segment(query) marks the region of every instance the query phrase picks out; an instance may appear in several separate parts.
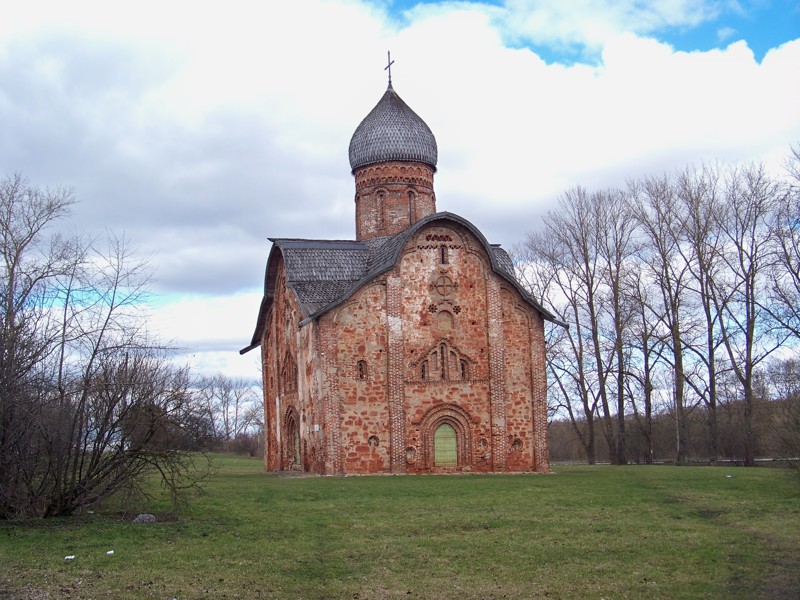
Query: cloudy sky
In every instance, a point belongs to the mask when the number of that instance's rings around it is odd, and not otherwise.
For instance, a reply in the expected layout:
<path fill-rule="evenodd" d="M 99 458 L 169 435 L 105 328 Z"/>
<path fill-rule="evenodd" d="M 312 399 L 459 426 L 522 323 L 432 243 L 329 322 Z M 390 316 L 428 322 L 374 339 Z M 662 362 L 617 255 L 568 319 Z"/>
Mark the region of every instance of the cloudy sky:
<path fill-rule="evenodd" d="M 510 248 L 533 229 L 563 191 L 577 184 L 593 188 L 623 185 L 627 178 L 656 174 L 704 161 L 763 162 L 778 170 L 791 145 L 800 144 L 800 0 L 528 0 L 441 2 L 398 0 L 135 1 L 4 2 L 0 14 L 0 177 L 21 172 L 35 185 L 73 187 L 78 201 L 71 225 L 89 233 L 123 232 L 156 267 L 154 328 L 186 349 L 185 359 L 201 371 L 257 378 L 257 351 L 240 358 L 236 351 L 249 343 L 257 313 L 270 237 L 354 238 L 354 185 L 346 155 L 351 132 L 385 92 L 387 49 L 392 51 L 394 89 L 429 124 L 440 146 L 436 185 L 438 208 L 460 214 L 479 226 L 489 240 Z"/>

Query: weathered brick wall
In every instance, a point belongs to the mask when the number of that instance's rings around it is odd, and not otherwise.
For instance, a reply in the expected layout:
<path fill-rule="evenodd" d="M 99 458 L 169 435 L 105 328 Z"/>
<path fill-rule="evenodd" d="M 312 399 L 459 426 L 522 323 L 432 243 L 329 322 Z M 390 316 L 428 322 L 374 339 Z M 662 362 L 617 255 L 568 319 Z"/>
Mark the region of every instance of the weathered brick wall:
<path fill-rule="evenodd" d="M 344 473 L 342 456 L 343 448 L 341 432 L 341 424 L 343 412 L 342 402 L 337 374 L 338 370 L 337 346 L 338 330 L 332 314 L 328 314 L 321 317 L 318 322 L 318 329 L 316 333 L 317 341 L 316 345 L 319 355 L 318 369 L 315 374 L 319 382 L 318 388 L 321 401 L 322 435 L 321 446 L 323 454 L 321 468 L 325 474 L 340 474 Z"/>
<path fill-rule="evenodd" d="M 286 287 L 284 266 L 281 258 L 277 266 L 274 302 L 268 314 L 262 341 L 262 349 L 264 364 L 265 459 L 265 467 L 269 470 L 277 470 L 302 467 L 295 460 L 293 449 L 287 439 L 286 418 L 289 411 L 293 408 L 299 421 L 301 411 L 298 398 L 298 373 L 297 375 L 299 309 L 293 296 Z"/>
<path fill-rule="evenodd" d="M 397 267 L 405 292 L 402 310 L 403 325 L 407 463 L 410 472 L 460 469 L 489 470 L 493 469 L 493 452 L 491 438 L 490 348 L 488 328 L 488 258 L 469 233 L 456 226 L 436 226 L 423 228 L 409 242 Z M 433 429 L 446 422 L 468 439 L 458 449 L 467 456 L 459 455 L 459 467 L 434 467 Z M 451 404 L 460 407 L 463 413 L 450 409 Z"/>
<path fill-rule="evenodd" d="M 344 471 L 348 473 L 362 473 L 388 471 L 390 466 L 389 451 L 390 444 L 389 407 L 387 395 L 387 373 L 386 290 L 384 281 L 378 281 L 360 290 L 351 300 L 337 310 L 333 319 L 336 329 L 336 356 L 338 389 L 341 400 L 340 426 L 344 457 Z"/>
<path fill-rule="evenodd" d="M 388 354 L 387 371 L 387 394 L 389 406 L 390 446 L 390 471 L 394 473 L 401 473 L 406 472 L 405 457 L 403 451 L 406 430 L 405 417 L 406 411 L 405 402 L 405 388 L 403 376 L 404 361 L 403 356 L 404 326 L 403 309 L 406 290 L 398 274 L 395 270 L 386 276 L 386 323 Z"/>
<path fill-rule="evenodd" d="M 261 345 L 264 400 L 265 436 L 264 462 L 267 470 L 294 469 L 324 473 L 324 456 L 323 407 L 320 401 L 322 353 L 318 351 L 318 325 L 313 322 L 302 328 L 298 327 L 301 313 L 295 297 L 286 285 L 284 264 L 281 258 L 276 267 L 274 302 L 267 316 Z M 292 438 L 295 430 L 299 440 L 299 462 Z"/>
<path fill-rule="evenodd" d="M 504 370 L 506 389 L 506 448 L 508 469 L 514 471 L 528 471 L 533 469 L 534 457 L 533 420 L 533 401 L 530 357 L 531 353 L 530 308 L 522 303 L 516 291 L 506 287 L 501 289 L 503 335 L 506 350 Z"/>
<path fill-rule="evenodd" d="M 392 161 L 362 167 L 355 172 L 356 192 L 356 231 L 357 241 L 377 237 L 394 235 L 403 231 L 412 224 L 436 211 L 433 183 L 434 169 L 423 163 Z"/>
<path fill-rule="evenodd" d="M 324 435 L 324 409 L 321 391 L 323 381 L 320 376 L 324 369 L 324 352 L 319 347 L 320 336 L 318 335 L 319 325 L 316 321 L 298 329 L 298 402 L 302 426 L 301 431 L 303 463 L 306 472 L 324 473 L 325 440 Z"/>

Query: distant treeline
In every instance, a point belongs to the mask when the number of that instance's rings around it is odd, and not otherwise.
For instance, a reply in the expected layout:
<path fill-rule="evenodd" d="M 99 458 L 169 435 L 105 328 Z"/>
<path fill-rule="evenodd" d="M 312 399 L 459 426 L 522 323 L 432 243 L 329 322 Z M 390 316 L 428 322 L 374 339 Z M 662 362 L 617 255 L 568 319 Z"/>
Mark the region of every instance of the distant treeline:
<path fill-rule="evenodd" d="M 722 405 L 717 412 L 720 441 L 718 454 L 714 457 L 708 434 L 708 414 L 704 406 L 699 406 L 687 416 L 686 463 L 703 463 L 712 464 L 716 461 L 744 465 L 745 458 L 744 404 L 740 401 Z M 754 404 L 753 420 L 756 442 L 755 452 L 757 459 L 800 459 L 800 440 L 792 440 L 792 436 L 797 436 L 800 405 L 797 400 L 769 400 L 758 399 Z M 666 411 L 655 416 L 652 423 L 652 456 L 641 419 L 630 413 L 626 415 L 626 443 L 629 463 L 646 464 L 653 462 L 676 462 L 678 444 L 675 411 Z M 567 419 L 555 419 L 549 423 L 551 462 L 586 462 L 587 458 L 573 424 Z M 597 462 L 610 462 L 608 448 L 601 444 L 594 457 Z M 580 420 L 576 425 L 585 437 L 586 420 Z"/>

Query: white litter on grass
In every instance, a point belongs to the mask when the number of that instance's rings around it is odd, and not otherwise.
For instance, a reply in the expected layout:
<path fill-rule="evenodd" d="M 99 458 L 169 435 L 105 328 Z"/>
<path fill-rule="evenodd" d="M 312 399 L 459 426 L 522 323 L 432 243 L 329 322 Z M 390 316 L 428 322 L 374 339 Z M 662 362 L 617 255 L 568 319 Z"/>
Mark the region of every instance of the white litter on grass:
<path fill-rule="evenodd" d="M 66 561 L 70 561 L 75 559 L 75 555 L 67 555 L 69 556 L 65 556 L 64 560 Z"/>
<path fill-rule="evenodd" d="M 135 517 L 132 522 L 138 524 L 144 524 L 155 523 L 157 520 L 155 516 L 151 514 L 145 514 L 140 514 Z"/>
<path fill-rule="evenodd" d="M 114 550 L 110 550 L 105 553 L 108 555 L 112 555 L 114 554 Z"/>
<path fill-rule="evenodd" d="M 726 478 L 732 478 L 732 475 L 726 475 Z"/>

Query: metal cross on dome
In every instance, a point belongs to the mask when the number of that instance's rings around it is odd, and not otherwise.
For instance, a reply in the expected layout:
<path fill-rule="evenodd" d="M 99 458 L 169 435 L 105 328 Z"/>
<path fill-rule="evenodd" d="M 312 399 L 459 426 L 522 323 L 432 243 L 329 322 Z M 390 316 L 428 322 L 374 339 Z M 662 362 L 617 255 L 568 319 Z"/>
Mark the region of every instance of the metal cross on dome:
<path fill-rule="evenodd" d="M 391 77 L 391 67 L 394 62 L 395 61 L 391 60 L 390 51 L 387 51 L 387 59 L 388 63 L 386 67 L 383 69 L 388 71 L 388 81 L 390 87 L 392 82 Z"/>

